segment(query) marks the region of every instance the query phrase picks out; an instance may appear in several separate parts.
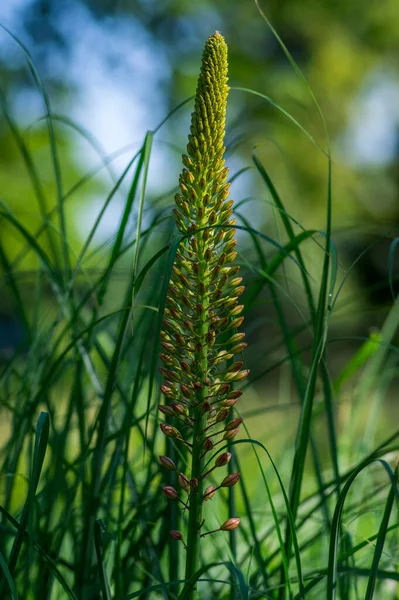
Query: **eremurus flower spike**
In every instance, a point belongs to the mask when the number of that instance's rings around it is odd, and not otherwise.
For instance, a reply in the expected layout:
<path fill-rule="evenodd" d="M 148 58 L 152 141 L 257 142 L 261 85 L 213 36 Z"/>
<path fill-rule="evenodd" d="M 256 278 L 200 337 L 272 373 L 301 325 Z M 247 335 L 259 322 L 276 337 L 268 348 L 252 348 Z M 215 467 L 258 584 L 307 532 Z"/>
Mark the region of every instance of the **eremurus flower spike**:
<path fill-rule="evenodd" d="M 208 486 L 204 492 L 206 472 L 206 454 L 225 439 L 232 439 L 238 432 L 241 419 L 234 419 L 232 429 L 225 424 L 230 411 L 241 394 L 231 389 L 232 385 L 245 379 L 248 373 L 240 359 L 229 367 L 226 363 L 245 348 L 244 334 L 233 331 L 244 321 L 240 314 L 244 307 L 237 302 L 244 289 L 238 276 L 239 267 L 231 264 L 236 257 L 235 222 L 233 215 L 233 201 L 229 199 L 228 171 L 224 163 L 224 137 L 228 89 L 227 80 L 227 46 L 222 36 L 217 32 L 207 40 L 203 54 L 186 154 L 181 158 L 184 166 L 179 180 L 180 192 L 175 196 L 176 208 L 174 213 L 178 230 L 184 235 L 175 258 L 170 281 L 161 335 L 162 353 L 160 357 L 164 365 L 159 371 L 165 378 L 161 390 L 167 401 L 159 411 L 173 419 L 179 429 L 169 424 L 161 424 L 161 431 L 175 443 L 182 443 L 190 448 L 190 475 L 179 473 L 178 484 L 187 492 L 188 519 L 186 549 L 186 569 L 185 578 L 189 582 L 198 569 L 200 543 L 204 521 L 202 514 L 204 501 L 209 500 L 218 488 L 233 486 L 239 479 L 239 473 L 226 476 L 218 487 Z M 238 526 L 239 519 L 230 517 L 219 530 L 231 531 Z M 232 455 L 226 451 L 216 461 L 211 471 L 228 463 Z M 197 591 L 188 582 L 183 591 L 186 600 L 194 600 Z M 180 499 L 176 490 L 167 485 L 163 493 L 172 500 Z M 182 534 L 173 530 L 172 539 L 181 540 Z M 170 468 L 169 462 L 162 459 L 163 466 Z M 228 339 L 222 348 L 221 339 Z"/>

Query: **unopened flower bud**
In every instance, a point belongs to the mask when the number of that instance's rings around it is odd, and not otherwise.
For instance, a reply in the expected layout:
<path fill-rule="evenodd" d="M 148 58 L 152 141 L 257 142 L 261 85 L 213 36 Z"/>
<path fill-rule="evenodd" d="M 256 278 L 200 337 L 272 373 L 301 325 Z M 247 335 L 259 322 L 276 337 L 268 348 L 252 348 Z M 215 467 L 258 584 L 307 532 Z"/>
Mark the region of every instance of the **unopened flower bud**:
<path fill-rule="evenodd" d="M 229 339 L 227 343 L 230 344 L 236 344 L 240 342 L 244 339 L 245 335 L 245 333 L 236 333 Z"/>
<path fill-rule="evenodd" d="M 175 438 L 181 439 L 181 436 L 179 432 L 175 427 L 162 423 L 161 422 L 160 427 L 165 436 Z"/>
<path fill-rule="evenodd" d="M 183 347 L 186 345 L 186 341 L 184 337 L 180 334 L 176 333 L 175 336 L 176 342 L 179 347 Z"/>
<path fill-rule="evenodd" d="M 244 370 L 242 371 L 227 373 L 226 372 L 225 377 L 226 381 L 241 381 L 245 379 L 248 375 L 250 371 L 248 370 Z"/>
<path fill-rule="evenodd" d="M 242 281 L 242 277 L 237 277 L 230 280 L 230 281 L 228 285 L 229 288 L 232 288 L 237 286 L 240 285 Z M 241 335 L 243 334 L 239 334 L 237 335 Z"/>
<path fill-rule="evenodd" d="M 180 365 L 183 371 L 187 373 L 191 372 L 191 370 L 190 365 L 186 362 L 182 360 L 181 362 L 180 360 Z"/>
<path fill-rule="evenodd" d="M 232 456 L 230 452 L 225 452 L 220 455 L 217 458 L 215 462 L 215 466 L 217 467 L 221 467 L 226 465 L 227 464 L 228 464 L 231 459 Z"/>
<path fill-rule="evenodd" d="M 231 531 L 235 529 L 239 526 L 240 522 L 240 518 L 231 518 L 224 522 L 220 528 L 220 530 L 225 531 Z"/>
<path fill-rule="evenodd" d="M 162 405 L 158 405 L 158 410 L 162 413 L 168 416 L 174 416 L 174 412 L 173 409 L 169 406 Z"/>
<path fill-rule="evenodd" d="M 244 305 L 237 305 L 235 306 L 229 310 L 229 316 L 231 317 L 235 317 L 241 313 L 244 308 Z"/>
<path fill-rule="evenodd" d="M 181 473 L 179 473 L 178 476 L 178 482 L 181 488 L 188 492 L 190 488 L 189 481 L 185 474 Z"/>
<path fill-rule="evenodd" d="M 211 410 L 211 406 L 209 402 L 207 401 L 205 401 L 202 406 L 201 409 L 201 415 L 205 414 L 205 413 L 210 411 Z"/>
<path fill-rule="evenodd" d="M 228 368 L 227 372 L 230 373 L 239 371 L 243 365 L 243 361 L 236 361 Z"/>
<path fill-rule="evenodd" d="M 183 535 L 180 531 L 176 530 L 171 530 L 169 533 L 172 538 L 177 541 L 183 541 Z"/>
<path fill-rule="evenodd" d="M 237 297 L 244 293 L 245 289 L 245 286 L 240 286 L 236 288 L 235 287 L 234 293 L 235 293 Z"/>
<path fill-rule="evenodd" d="M 223 395 L 227 393 L 230 389 L 230 385 L 227 383 L 223 383 L 218 390 L 218 394 Z"/>
<path fill-rule="evenodd" d="M 180 381 L 180 377 L 179 374 L 174 371 L 173 371 L 170 369 L 164 369 L 166 378 L 174 382 L 178 382 Z M 160 369 L 162 368 L 161 366 Z"/>
<path fill-rule="evenodd" d="M 211 485 L 207 487 L 204 492 L 204 498 L 203 498 L 205 502 L 211 499 L 212 499 L 215 494 L 216 490 L 215 486 Z"/>
<path fill-rule="evenodd" d="M 163 341 L 161 344 L 165 351 L 170 353 L 172 354 L 175 352 L 175 348 L 174 348 L 173 344 L 172 344 L 168 342 Z"/>
<path fill-rule="evenodd" d="M 235 485 L 238 481 L 240 478 L 240 473 L 233 473 L 226 476 L 220 485 L 222 487 L 231 487 Z"/>
<path fill-rule="evenodd" d="M 184 320 L 183 323 L 186 329 L 190 331 L 192 331 L 193 330 L 193 326 L 191 322 L 187 320 Z"/>
<path fill-rule="evenodd" d="M 238 399 L 227 399 L 223 401 L 222 404 L 223 407 L 227 407 L 229 408 L 235 405 L 238 401 Z"/>
<path fill-rule="evenodd" d="M 167 396 L 165 397 L 170 397 L 175 395 L 175 393 L 174 389 L 166 385 L 162 385 L 161 384 L 160 389 L 163 395 Z"/>
<path fill-rule="evenodd" d="M 170 470 L 176 470 L 176 468 L 175 464 L 171 458 L 164 456 L 159 456 L 160 463 L 167 469 Z"/>
<path fill-rule="evenodd" d="M 219 275 L 221 268 L 218 264 L 214 269 L 211 274 L 211 282 L 215 280 Z"/>
<path fill-rule="evenodd" d="M 223 436 L 223 440 L 229 440 L 234 438 L 239 432 L 239 426 L 238 428 L 231 430 L 225 432 Z"/>
<path fill-rule="evenodd" d="M 218 413 L 216 418 L 216 422 L 221 422 L 227 418 L 229 413 L 229 410 L 227 409 L 223 409 Z"/>
<path fill-rule="evenodd" d="M 237 399 L 241 397 L 243 393 L 241 390 L 233 390 L 229 392 L 226 398 L 227 399 Z"/>
<path fill-rule="evenodd" d="M 214 343 L 215 339 L 215 332 L 213 331 L 209 331 L 205 336 L 205 340 L 209 347 L 212 347 Z"/>
<path fill-rule="evenodd" d="M 212 440 L 210 438 L 206 438 L 204 444 L 204 448 L 205 452 L 207 452 L 213 449 L 214 445 Z"/>
<path fill-rule="evenodd" d="M 238 354 L 242 352 L 247 346 L 248 345 L 244 342 L 242 342 L 231 348 L 230 352 L 233 354 Z"/>
<path fill-rule="evenodd" d="M 193 396 L 192 395 L 189 389 L 186 385 L 182 384 L 180 385 L 180 389 L 181 391 L 183 396 L 189 399 Z"/>
<path fill-rule="evenodd" d="M 196 490 L 198 487 L 198 479 L 196 478 L 192 478 L 189 483 L 191 488 L 194 490 Z"/>
<path fill-rule="evenodd" d="M 243 322 L 244 321 L 244 317 L 242 316 L 238 317 L 235 317 L 231 322 L 229 325 L 228 329 L 239 328 Z"/>
<path fill-rule="evenodd" d="M 184 405 L 180 403 L 172 402 L 171 405 L 173 412 L 179 415 L 187 415 L 187 410 L 184 406 Z"/>
<path fill-rule="evenodd" d="M 235 429 L 239 427 L 243 421 L 243 419 L 241 418 L 235 418 L 226 425 L 225 430 L 225 431 L 229 431 Z"/>
<path fill-rule="evenodd" d="M 187 296 L 186 295 L 182 295 L 181 298 L 182 303 L 187 307 L 191 309 L 191 303 Z"/>
<path fill-rule="evenodd" d="M 176 490 L 176 489 L 171 486 L 164 486 L 163 488 L 163 492 L 166 497 L 170 499 L 178 500 L 179 498 L 178 494 Z"/>
<path fill-rule="evenodd" d="M 175 359 L 169 355 L 167 355 L 163 353 L 160 353 L 159 356 L 162 361 L 163 362 L 169 366 L 173 364 L 173 360 Z"/>

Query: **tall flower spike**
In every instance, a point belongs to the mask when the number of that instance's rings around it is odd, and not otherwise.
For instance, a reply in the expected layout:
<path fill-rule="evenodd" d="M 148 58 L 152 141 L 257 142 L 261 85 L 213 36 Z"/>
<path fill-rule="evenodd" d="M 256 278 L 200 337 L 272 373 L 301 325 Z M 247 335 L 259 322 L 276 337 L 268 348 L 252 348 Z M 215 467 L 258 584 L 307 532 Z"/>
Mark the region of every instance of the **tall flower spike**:
<path fill-rule="evenodd" d="M 218 443 L 222 443 L 230 431 L 222 422 L 228 419 L 230 410 L 240 395 L 231 389 L 235 383 L 243 380 L 249 374 L 238 360 L 231 369 L 225 363 L 245 348 L 244 335 L 234 331 L 242 322 L 242 307 L 237 303 L 244 289 L 237 274 L 239 267 L 230 265 L 236 256 L 235 225 L 229 193 L 228 172 L 224 162 L 224 138 L 228 89 L 227 80 L 227 46 L 222 36 L 217 32 L 208 39 L 204 49 L 186 155 L 182 157 L 184 167 L 180 176 L 180 191 L 175 197 L 176 207 L 174 211 L 177 228 L 186 236 L 181 242 L 172 272 L 165 312 L 164 329 L 161 333 L 162 347 L 161 361 L 167 366 L 160 369 L 166 380 L 160 388 L 180 427 L 161 426 L 163 433 L 191 449 L 191 464 L 186 564 L 186 580 L 190 580 L 198 568 L 204 494 L 205 456 Z M 192 600 L 196 597 L 196 590 L 187 583 L 186 598 Z M 219 461 L 221 466 L 227 463 L 225 454 Z M 171 415 L 163 406 L 161 412 Z M 207 497 L 211 497 L 208 486 Z"/>

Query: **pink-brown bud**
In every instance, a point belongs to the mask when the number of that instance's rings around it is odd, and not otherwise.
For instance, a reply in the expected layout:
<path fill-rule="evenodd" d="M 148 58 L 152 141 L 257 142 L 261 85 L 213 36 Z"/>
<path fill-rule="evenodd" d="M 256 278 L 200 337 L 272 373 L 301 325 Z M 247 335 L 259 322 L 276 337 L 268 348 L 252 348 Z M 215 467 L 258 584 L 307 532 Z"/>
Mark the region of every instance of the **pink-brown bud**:
<path fill-rule="evenodd" d="M 191 488 L 194 490 L 196 490 L 198 487 L 198 479 L 196 478 L 192 478 L 189 483 Z"/>
<path fill-rule="evenodd" d="M 193 272 L 197 275 L 199 274 L 199 264 L 198 262 L 194 262 L 193 264 L 192 262 L 192 268 Z"/>
<path fill-rule="evenodd" d="M 242 277 L 237 277 L 233 279 L 232 279 L 229 283 L 228 287 L 231 288 L 235 287 L 241 284 L 242 280 Z M 242 334 L 237 334 L 240 335 Z"/>
<path fill-rule="evenodd" d="M 223 440 L 229 440 L 234 438 L 239 432 L 239 426 L 238 428 L 231 430 L 225 432 L 223 436 Z"/>
<path fill-rule="evenodd" d="M 189 399 L 192 397 L 192 393 L 191 392 L 187 386 L 183 384 L 180 385 L 180 389 L 181 391 L 183 396 Z"/>
<path fill-rule="evenodd" d="M 229 399 L 237 399 L 241 397 L 243 393 L 241 390 L 233 390 L 229 392 L 226 398 Z"/>
<path fill-rule="evenodd" d="M 207 401 L 205 401 L 202 406 L 201 409 L 201 415 L 205 414 L 205 413 L 210 411 L 211 410 L 211 406 L 209 402 Z"/>
<path fill-rule="evenodd" d="M 183 535 L 180 531 L 176 530 L 171 530 L 169 533 L 172 538 L 177 541 L 183 541 Z"/>
<path fill-rule="evenodd" d="M 237 305 L 235 306 L 229 310 L 229 315 L 230 317 L 234 317 L 240 314 L 244 308 L 244 305 Z"/>
<path fill-rule="evenodd" d="M 165 351 L 171 353 L 172 355 L 175 351 L 175 349 L 173 345 L 174 344 L 172 344 L 168 342 L 162 341 L 161 344 Z"/>
<path fill-rule="evenodd" d="M 166 497 L 170 499 L 178 500 L 179 498 L 178 494 L 176 490 L 176 489 L 171 486 L 164 486 L 163 488 L 163 492 Z"/>
<path fill-rule="evenodd" d="M 234 419 L 227 424 L 225 428 L 225 431 L 228 431 L 233 430 L 239 427 L 243 421 L 243 419 L 241 418 L 237 418 L 235 419 Z"/>
<path fill-rule="evenodd" d="M 179 347 L 185 347 L 186 343 L 186 341 L 184 337 L 180 334 L 176 333 L 175 336 L 176 342 Z"/>
<path fill-rule="evenodd" d="M 234 372 L 230 372 L 225 374 L 225 379 L 228 381 L 241 381 L 245 379 L 248 375 L 250 371 L 248 370 L 244 370 L 242 371 Z"/>
<path fill-rule="evenodd" d="M 189 481 L 185 474 L 181 473 L 179 473 L 178 476 L 178 482 L 181 488 L 188 492 L 190 488 Z"/>
<path fill-rule="evenodd" d="M 181 300 L 185 306 L 191 309 L 191 303 L 187 296 L 183 295 L 181 296 Z"/>
<path fill-rule="evenodd" d="M 162 367 L 159 367 L 160 372 L 169 380 L 173 381 L 174 382 L 179 382 L 180 380 L 179 374 L 174 371 L 173 371 L 170 369 L 166 369 Z"/>
<path fill-rule="evenodd" d="M 243 361 L 239 361 L 235 362 L 228 368 L 227 373 L 230 373 L 239 371 L 243 365 Z"/>
<path fill-rule="evenodd" d="M 229 329 L 235 328 L 239 328 L 243 322 L 244 320 L 244 316 L 240 316 L 233 319 L 229 325 Z"/>
<path fill-rule="evenodd" d="M 230 385 L 227 383 L 223 383 L 220 387 L 218 391 L 218 394 L 223 395 L 227 393 L 230 389 Z"/>
<path fill-rule="evenodd" d="M 238 354 L 242 352 L 247 346 L 248 345 L 244 342 L 243 342 L 241 343 L 240 343 L 231 348 L 230 352 L 234 355 L 234 354 Z"/>
<path fill-rule="evenodd" d="M 209 331 L 205 336 L 205 339 L 208 345 L 214 344 L 213 343 L 214 341 L 216 336 L 214 332 L 213 331 Z"/>
<path fill-rule="evenodd" d="M 176 470 L 176 466 L 172 459 L 168 458 L 170 457 L 163 456 L 159 456 L 160 463 L 167 469 L 170 470 Z"/>
<path fill-rule="evenodd" d="M 207 452 L 213 449 L 214 445 L 212 440 L 208 437 L 207 439 L 206 437 L 204 444 L 204 448 L 205 452 Z"/>
<path fill-rule="evenodd" d="M 160 389 L 163 395 L 170 397 L 175 395 L 175 393 L 174 389 L 167 385 L 162 385 L 161 384 Z"/>
<path fill-rule="evenodd" d="M 165 415 L 170 416 L 174 416 L 174 412 L 172 408 L 169 406 L 162 405 L 158 405 L 158 410 Z"/>
<path fill-rule="evenodd" d="M 229 413 L 229 410 L 227 409 L 222 409 L 218 414 L 216 418 L 216 422 L 221 422 L 226 419 Z"/>
<path fill-rule="evenodd" d="M 223 407 L 231 407 L 235 405 L 238 401 L 238 399 L 227 399 L 223 401 L 222 404 Z"/>
<path fill-rule="evenodd" d="M 183 321 L 183 323 L 186 329 L 190 331 L 191 331 L 193 330 L 193 326 L 191 322 L 187 320 Z"/>
<path fill-rule="evenodd" d="M 162 423 L 161 422 L 160 427 L 165 436 L 175 438 L 181 439 L 181 436 L 179 432 L 175 427 Z"/>
<path fill-rule="evenodd" d="M 245 333 L 236 333 L 229 339 L 227 343 L 230 344 L 235 344 L 239 343 L 244 339 L 245 335 Z"/>
<path fill-rule="evenodd" d="M 238 481 L 240 478 L 240 473 L 233 473 L 226 476 L 220 485 L 222 487 L 231 487 L 235 485 Z"/>
<path fill-rule="evenodd" d="M 216 467 L 220 467 L 224 466 L 230 462 L 232 456 L 230 452 L 225 452 L 223 453 L 216 458 L 215 465 Z"/>
<path fill-rule="evenodd" d="M 162 361 L 166 364 L 168 365 L 172 365 L 174 360 L 170 355 L 167 355 L 163 353 L 160 353 L 159 356 Z"/>
<path fill-rule="evenodd" d="M 225 531 L 231 531 L 235 529 L 239 526 L 240 522 L 240 518 L 231 518 L 224 522 L 220 528 L 220 530 Z"/>
<path fill-rule="evenodd" d="M 187 411 L 188 412 L 186 408 L 183 404 L 174 402 L 172 402 L 170 406 L 171 406 L 173 412 L 179 415 L 187 415 Z"/>
<path fill-rule="evenodd" d="M 203 498 L 205 502 L 211 499 L 212 499 L 215 494 L 216 490 L 215 486 L 211 485 L 207 487 L 204 492 L 204 498 Z"/>

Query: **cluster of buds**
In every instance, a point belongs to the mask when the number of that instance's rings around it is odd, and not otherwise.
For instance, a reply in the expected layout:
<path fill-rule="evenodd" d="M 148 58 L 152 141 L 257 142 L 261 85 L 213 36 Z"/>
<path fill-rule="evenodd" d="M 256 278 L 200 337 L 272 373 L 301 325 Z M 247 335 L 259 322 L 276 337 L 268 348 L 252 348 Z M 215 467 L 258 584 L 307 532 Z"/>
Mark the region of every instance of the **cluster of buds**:
<path fill-rule="evenodd" d="M 232 264 L 236 257 L 235 220 L 229 195 L 228 171 L 224 163 L 224 138 L 227 95 L 227 48 L 222 36 L 217 32 L 208 39 L 203 55 L 186 155 L 182 158 L 184 167 L 180 179 L 180 191 L 175 197 L 176 207 L 174 211 L 177 227 L 184 236 L 177 252 L 168 291 L 161 335 L 162 352 L 159 356 L 164 365 L 159 369 L 164 379 L 160 389 L 166 401 L 158 407 L 161 413 L 173 419 L 173 425 L 161 423 L 160 427 L 164 435 L 186 446 L 191 457 L 191 477 L 179 473 L 178 484 L 188 496 L 184 502 L 177 491 L 169 486 L 164 488 L 164 494 L 170 499 L 180 501 L 189 512 L 189 529 L 193 535 L 201 535 L 203 502 L 211 499 L 219 488 L 233 486 L 239 480 L 239 473 L 230 474 L 217 486 L 205 486 L 204 481 L 214 470 L 227 464 L 231 458 L 230 452 L 220 453 L 211 469 L 205 469 L 209 459 L 208 453 L 217 451 L 218 445 L 234 438 L 239 432 L 242 418 L 232 418 L 230 413 L 242 394 L 240 390 L 233 389 L 233 385 L 244 380 L 250 371 L 243 369 L 243 361 L 233 359 L 246 348 L 245 334 L 237 331 L 243 321 L 241 313 L 244 308 L 239 299 L 244 290 L 242 278 L 238 276 L 239 266 Z M 231 530 L 238 526 L 239 518 L 230 518 L 219 530 Z M 172 460 L 163 456 L 159 459 L 166 469 L 177 469 Z M 182 534 L 174 530 L 170 533 L 174 539 L 183 541 Z"/>

